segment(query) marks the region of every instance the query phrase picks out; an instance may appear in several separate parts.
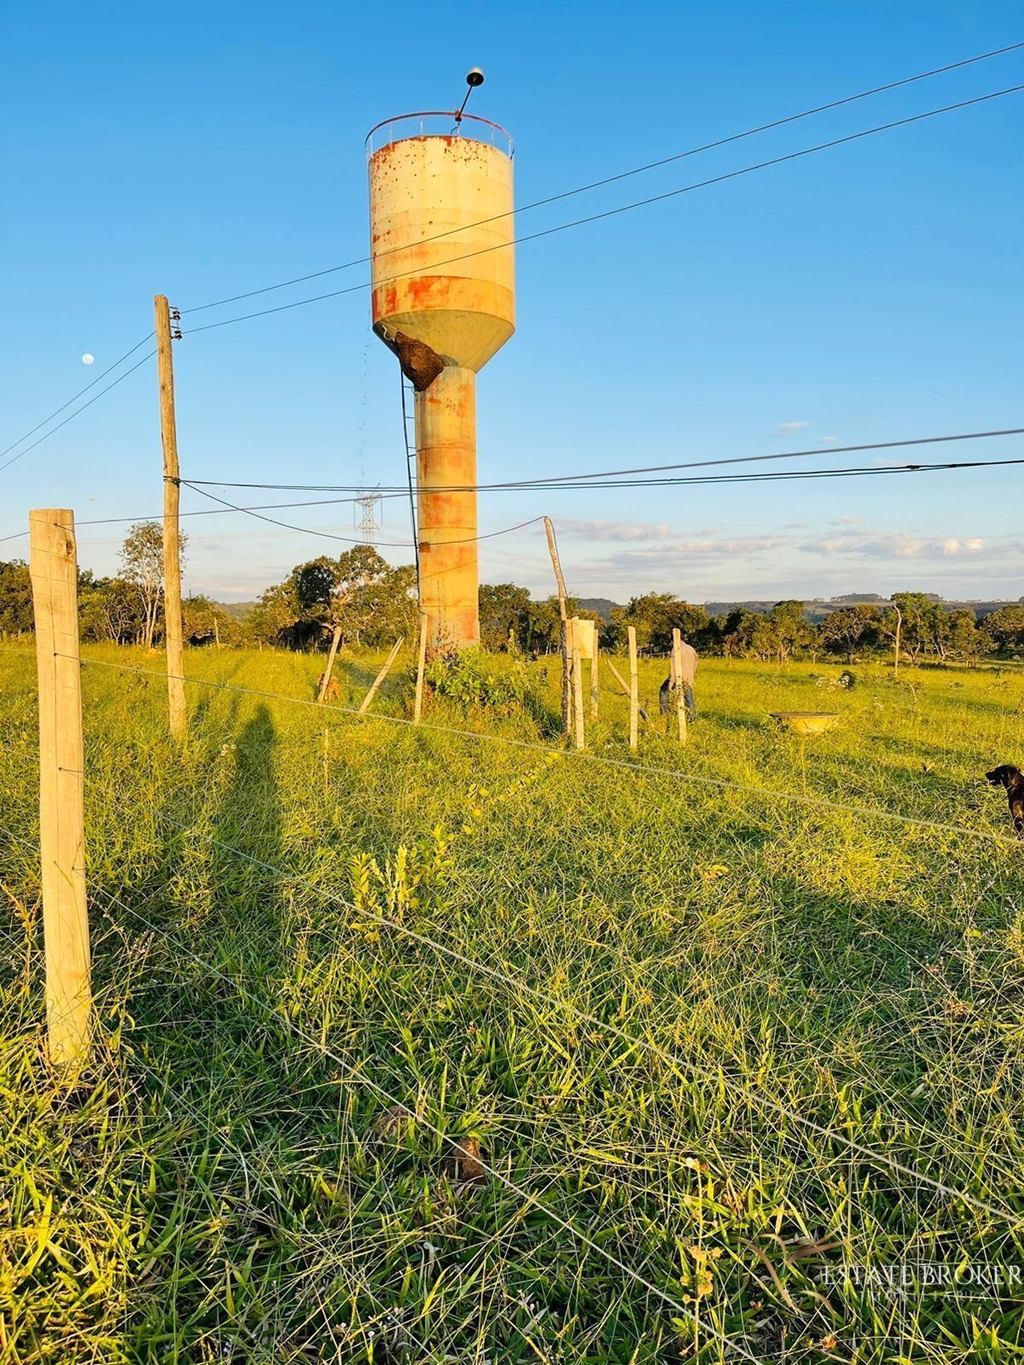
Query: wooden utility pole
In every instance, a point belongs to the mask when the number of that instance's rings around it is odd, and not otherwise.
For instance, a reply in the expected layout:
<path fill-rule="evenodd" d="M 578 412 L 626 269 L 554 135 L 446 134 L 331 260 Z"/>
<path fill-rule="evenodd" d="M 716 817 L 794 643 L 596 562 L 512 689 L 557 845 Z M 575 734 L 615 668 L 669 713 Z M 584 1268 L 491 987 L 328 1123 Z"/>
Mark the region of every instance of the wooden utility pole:
<path fill-rule="evenodd" d="M 896 617 L 896 624 L 894 644 L 894 680 L 898 675 L 898 671 L 900 658 L 902 614 L 899 608 L 894 606 Z"/>
<path fill-rule="evenodd" d="M 179 527 L 180 492 L 173 377 L 171 328 L 168 300 L 163 294 L 154 297 L 157 346 L 164 484 L 164 508 L 163 531 L 165 641 L 167 664 L 170 732 L 176 739 L 183 740 L 188 732 L 184 680 L 183 637 Z"/>
<path fill-rule="evenodd" d="M 674 627 L 673 632 L 672 665 L 671 671 L 675 690 L 679 742 L 683 744 L 687 743 L 687 723 L 685 701 L 685 690 L 683 678 L 682 642 L 681 631 Z"/>
<path fill-rule="evenodd" d="M 319 705 L 324 702 L 329 688 L 343 627 L 336 624 L 334 628 L 326 666 L 321 677 L 317 700 Z"/>
<path fill-rule="evenodd" d="M 571 671 L 573 687 L 572 709 L 575 728 L 575 747 L 582 750 L 585 746 L 584 714 L 583 707 L 583 683 L 579 623 L 578 618 L 572 618 L 568 623 L 571 640 Z"/>
<path fill-rule="evenodd" d="M 84 824 L 84 770 L 77 600 L 77 562 L 73 512 L 64 508 L 30 511 L 30 567 L 35 623 L 39 702 L 40 793 L 40 842 L 49 1058 L 58 1067 L 80 1067 L 88 1061 L 91 1025 L 91 965 L 86 888 Z"/>
<path fill-rule="evenodd" d="M 631 750 L 636 750 L 638 746 L 638 717 L 639 703 L 638 680 L 636 629 L 631 625 L 627 627 L 630 681 L 629 691 L 630 705 L 629 734 L 629 743 Z"/>
<path fill-rule="evenodd" d="M 417 665 L 417 672 L 414 711 L 414 723 L 418 724 L 421 720 L 424 678 L 428 633 L 428 614 L 421 609 L 420 614 L 420 626 Z"/>
<path fill-rule="evenodd" d="M 358 714 L 364 714 L 372 702 L 375 695 L 391 668 L 394 661 L 404 642 L 404 637 L 399 637 L 365 697 L 358 710 Z"/>
<path fill-rule="evenodd" d="M 549 517 L 545 516 L 544 521 L 549 549 L 555 575 L 559 602 L 561 626 L 562 688 L 562 714 L 563 728 L 566 736 L 572 732 L 573 693 L 570 678 L 570 657 L 566 600 L 566 592 L 552 523 Z"/>

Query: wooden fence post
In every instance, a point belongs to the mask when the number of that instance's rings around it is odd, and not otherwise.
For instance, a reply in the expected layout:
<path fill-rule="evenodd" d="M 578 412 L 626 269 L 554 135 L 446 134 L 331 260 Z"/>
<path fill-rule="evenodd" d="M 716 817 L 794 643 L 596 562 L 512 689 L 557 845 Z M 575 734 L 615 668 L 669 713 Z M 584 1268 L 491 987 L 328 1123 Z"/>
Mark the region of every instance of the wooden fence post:
<path fill-rule="evenodd" d="M 544 520 L 549 550 L 555 575 L 558 594 L 561 626 L 562 694 L 562 718 L 564 731 L 567 736 L 572 732 L 573 691 L 571 681 L 571 666 L 568 623 L 566 601 L 566 592 L 552 523 L 549 517 L 545 516 Z"/>
<path fill-rule="evenodd" d="M 638 746 L 638 717 L 639 703 L 638 680 L 636 629 L 631 625 L 627 627 L 630 681 L 629 692 L 630 705 L 629 726 L 629 743 L 631 750 L 636 750 Z"/>
<path fill-rule="evenodd" d="M 599 664 L 597 642 L 597 630 L 595 625 L 594 648 L 590 663 L 590 682 L 591 704 L 590 712 L 591 720 L 597 721 L 599 713 L 599 698 L 598 694 L 599 682 Z"/>
<path fill-rule="evenodd" d="M 396 657 L 404 642 L 404 637 L 399 637 L 365 697 L 358 710 L 359 715 L 364 714 L 372 702 L 377 691 L 387 675 Z"/>
<path fill-rule="evenodd" d="M 334 628 L 327 663 L 322 675 L 317 700 L 319 705 L 323 703 L 329 688 L 342 631 L 341 626 L 336 624 Z"/>
<path fill-rule="evenodd" d="M 64 508 L 30 511 L 30 571 L 34 609 L 39 699 L 40 795 L 40 839 L 49 1058 L 56 1067 L 77 1068 L 88 1062 L 91 1026 L 91 970 L 85 864 L 84 815 L 84 767 L 77 599 L 77 562 L 73 512 Z"/>
<path fill-rule="evenodd" d="M 421 610 L 420 615 L 420 627 L 417 666 L 417 672 L 414 711 L 414 723 L 418 724 L 421 720 L 424 677 L 428 632 L 428 617 L 426 612 Z"/>
<path fill-rule="evenodd" d="M 572 618 L 569 622 L 569 634 L 571 638 L 571 673 L 573 688 L 573 701 L 572 706 L 575 728 L 575 747 L 582 750 L 585 746 L 583 699 L 583 681 L 578 618 Z"/>
<path fill-rule="evenodd" d="M 679 742 L 684 745 L 687 741 L 687 723 L 685 701 L 685 689 L 683 679 L 682 644 L 681 631 L 677 628 L 673 628 L 672 673 L 674 679 Z"/>

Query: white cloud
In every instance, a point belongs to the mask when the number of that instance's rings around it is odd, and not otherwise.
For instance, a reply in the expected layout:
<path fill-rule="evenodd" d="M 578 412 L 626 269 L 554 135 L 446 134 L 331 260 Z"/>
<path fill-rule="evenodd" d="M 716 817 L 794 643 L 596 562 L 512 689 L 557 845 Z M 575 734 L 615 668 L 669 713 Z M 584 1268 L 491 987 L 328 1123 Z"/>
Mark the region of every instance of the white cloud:
<path fill-rule="evenodd" d="M 940 536 L 917 536 L 909 532 L 892 533 L 842 531 L 833 536 L 808 538 L 796 546 L 802 553 L 829 557 L 838 555 L 869 560 L 937 559 L 964 554 L 976 554 L 985 548 L 985 540 L 978 538 L 962 539 Z"/>
<path fill-rule="evenodd" d="M 962 540 L 950 538 L 943 541 L 943 554 L 948 555 L 957 555 L 963 553 L 976 553 L 982 550 L 986 542 L 980 538 L 974 538 Z"/>
<path fill-rule="evenodd" d="M 813 422 L 805 420 L 799 420 L 780 423 L 775 426 L 773 435 L 777 438 L 791 436 L 806 428 L 812 426 Z"/>
<path fill-rule="evenodd" d="M 834 436 L 819 437 L 819 444 L 823 446 L 830 446 L 839 444 L 839 438 Z"/>
<path fill-rule="evenodd" d="M 628 541 L 665 540 L 671 532 L 668 524 L 636 523 L 613 521 L 560 518 L 555 521 L 556 530 L 562 535 L 601 541 Z"/>

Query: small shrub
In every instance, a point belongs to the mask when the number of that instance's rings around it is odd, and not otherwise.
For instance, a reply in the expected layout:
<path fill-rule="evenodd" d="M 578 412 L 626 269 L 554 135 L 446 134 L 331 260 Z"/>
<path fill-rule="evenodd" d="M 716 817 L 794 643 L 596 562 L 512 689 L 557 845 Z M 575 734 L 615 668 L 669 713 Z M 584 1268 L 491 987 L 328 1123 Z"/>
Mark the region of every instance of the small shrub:
<path fill-rule="evenodd" d="M 500 662 L 476 649 L 470 649 L 456 654 L 437 657 L 428 664 L 424 676 L 427 683 L 437 695 L 448 697 L 465 706 L 485 706 L 508 712 L 521 709 L 529 702 L 535 700 L 532 684 L 525 665 L 518 660 Z"/>

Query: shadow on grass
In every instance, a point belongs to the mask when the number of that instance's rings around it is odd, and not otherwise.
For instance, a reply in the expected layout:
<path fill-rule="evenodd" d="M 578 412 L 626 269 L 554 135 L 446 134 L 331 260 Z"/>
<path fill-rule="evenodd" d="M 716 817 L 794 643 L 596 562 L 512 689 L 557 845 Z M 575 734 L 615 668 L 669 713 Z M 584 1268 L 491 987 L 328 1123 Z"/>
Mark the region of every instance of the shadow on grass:
<path fill-rule="evenodd" d="M 143 983 L 130 1001 L 135 1024 L 131 1037 L 153 1150 L 163 1149 L 148 1233 L 138 1252 L 147 1265 L 146 1286 L 132 1306 L 129 1339 L 143 1353 L 171 1332 L 176 1350 L 166 1359 L 197 1361 L 202 1342 L 212 1343 L 218 1359 L 256 1359 L 258 1331 L 256 1301 L 231 1304 L 232 1283 L 224 1268 L 227 1253 L 240 1255 L 263 1288 L 285 1279 L 290 1246 L 278 1230 L 289 1214 L 251 1180 L 244 1155 L 289 1129 L 291 1039 L 266 1008 L 280 996 L 288 916 L 277 870 L 283 856 L 280 800 L 275 769 L 276 729 L 268 708 L 261 704 L 235 732 L 234 747 L 223 746 L 203 764 L 208 784 L 216 783 L 219 763 L 234 767 L 210 816 L 175 809 L 170 818 L 190 828 L 171 827 L 162 852 L 164 904 L 144 917 L 165 927 L 155 938 Z"/>

